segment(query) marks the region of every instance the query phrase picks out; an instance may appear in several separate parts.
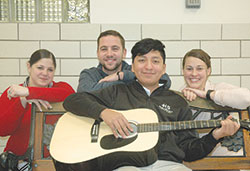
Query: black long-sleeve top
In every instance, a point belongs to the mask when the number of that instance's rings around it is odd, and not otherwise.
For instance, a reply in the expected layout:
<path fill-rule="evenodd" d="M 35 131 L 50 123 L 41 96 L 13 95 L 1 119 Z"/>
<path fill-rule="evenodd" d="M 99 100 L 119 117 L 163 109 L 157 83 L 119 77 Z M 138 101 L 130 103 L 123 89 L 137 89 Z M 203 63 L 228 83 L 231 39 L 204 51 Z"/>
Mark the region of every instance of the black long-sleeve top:
<path fill-rule="evenodd" d="M 86 92 L 71 94 L 63 103 L 65 109 L 77 115 L 84 116 L 96 119 L 100 119 L 100 114 L 104 109 L 109 108 L 119 110 L 125 110 L 139 108 L 148 108 L 153 110 L 157 114 L 159 121 L 182 121 L 191 120 L 192 114 L 186 101 L 180 96 L 173 91 L 169 90 L 165 85 L 161 86 L 155 90 L 148 96 L 142 86 L 136 81 L 128 84 L 115 85 L 104 89 L 92 92 Z M 158 143 L 154 150 L 157 154 L 158 159 L 178 162 L 189 161 L 193 161 L 204 157 L 211 152 L 218 142 L 210 133 L 201 138 L 196 138 L 194 130 L 186 130 L 184 131 L 172 131 L 160 132 Z M 142 155 L 148 155 L 146 153 Z"/>

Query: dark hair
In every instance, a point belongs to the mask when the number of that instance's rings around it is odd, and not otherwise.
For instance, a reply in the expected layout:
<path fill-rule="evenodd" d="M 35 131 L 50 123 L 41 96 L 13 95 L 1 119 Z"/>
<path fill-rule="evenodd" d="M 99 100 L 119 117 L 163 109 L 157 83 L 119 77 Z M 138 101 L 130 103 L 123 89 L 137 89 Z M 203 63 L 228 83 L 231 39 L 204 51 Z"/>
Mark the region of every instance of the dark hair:
<path fill-rule="evenodd" d="M 192 50 L 186 53 L 183 59 L 182 64 L 183 68 L 184 68 L 186 60 L 186 58 L 190 57 L 194 57 L 199 59 L 203 61 L 206 65 L 208 69 L 209 68 L 211 67 L 211 60 L 210 62 L 211 57 L 204 51 L 201 49 L 192 49 Z"/>
<path fill-rule="evenodd" d="M 164 47 L 165 49 L 165 45 L 160 41 L 156 39 L 149 38 L 145 38 L 137 42 L 133 47 L 131 51 L 132 55 L 132 64 L 134 61 L 135 57 L 139 55 L 140 56 L 148 53 L 152 50 L 159 51 L 163 59 L 163 63 L 165 64 L 165 59 L 166 57 Z"/>
<path fill-rule="evenodd" d="M 30 63 L 30 67 L 31 66 L 40 60 L 40 59 L 45 58 L 51 58 L 53 62 L 55 69 L 56 67 L 56 62 L 55 57 L 53 53 L 45 49 L 40 49 L 36 51 L 31 55 L 31 56 L 28 62 Z"/>
<path fill-rule="evenodd" d="M 119 38 L 121 42 L 123 50 L 124 48 L 125 50 L 125 40 L 122 35 L 118 32 L 114 30 L 107 30 L 101 33 L 100 34 L 97 40 L 97 47 L 99 47 L 99 42 L 102 37 L 109 36 L 115 36 Z"/>

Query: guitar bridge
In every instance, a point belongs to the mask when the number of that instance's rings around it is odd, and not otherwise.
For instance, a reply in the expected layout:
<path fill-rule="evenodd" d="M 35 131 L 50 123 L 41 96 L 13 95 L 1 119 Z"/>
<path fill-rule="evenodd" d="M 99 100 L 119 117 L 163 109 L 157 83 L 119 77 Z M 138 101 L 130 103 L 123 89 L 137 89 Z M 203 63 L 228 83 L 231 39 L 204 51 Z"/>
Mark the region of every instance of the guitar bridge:
<path fill-rule="evenodd" d="M 96 143 L 98 140 L 99 131 L 100 125 L 100 121 L 96 120 L 95 121 L 93 125 L 92 124 L 91 133 L 91 143 Z"/>

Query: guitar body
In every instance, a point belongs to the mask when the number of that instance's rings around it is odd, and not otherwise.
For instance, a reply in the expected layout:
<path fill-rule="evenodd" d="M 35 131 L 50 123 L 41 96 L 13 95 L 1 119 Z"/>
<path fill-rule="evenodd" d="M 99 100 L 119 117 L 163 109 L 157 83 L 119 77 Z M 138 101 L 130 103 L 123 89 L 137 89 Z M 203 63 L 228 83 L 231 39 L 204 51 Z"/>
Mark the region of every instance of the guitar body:
<path fill-rule="evenodd" d="M 95 120 L 90 118 L 85 117 L 77 116 L 67 111 L 58 121 L 51 140 L 50 147 L 50 153 L 53 158 L 57 161 L 70 164 L 88 161 L 106 155 L 116 152 L 140 152 L 148 150 L 152 148 L 157 144 L 159 133 L 157 132 L 152 132 L 140 133 L 130 138 L 124 139 L 120 138 L 116 139 L 113 134 L 110 128 L 103 122 L 100 123 L 100 127 L 97 142 L 91 142 L 91 129 Z M 143 109 L 134 109 L 130 110 L 118 111 L 124 115 L 129 121 L 141 124 L 145 123 L 158 122 L 158 118 L 155 112 L 149 109 Z"/>

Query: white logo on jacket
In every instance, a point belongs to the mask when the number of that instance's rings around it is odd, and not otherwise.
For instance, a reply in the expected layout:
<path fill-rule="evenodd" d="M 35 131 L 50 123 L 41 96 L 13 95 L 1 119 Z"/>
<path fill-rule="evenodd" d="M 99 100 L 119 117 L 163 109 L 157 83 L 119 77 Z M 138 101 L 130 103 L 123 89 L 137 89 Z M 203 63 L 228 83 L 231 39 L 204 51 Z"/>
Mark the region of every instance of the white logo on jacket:
<path fill-rule="evenodd" d="M 159 106 L 159 108 L 167 112 L 168 113 L 173 113 L 173 110 L 172 112 L 171 107 L 167 104 L 163 104 Z"/>

